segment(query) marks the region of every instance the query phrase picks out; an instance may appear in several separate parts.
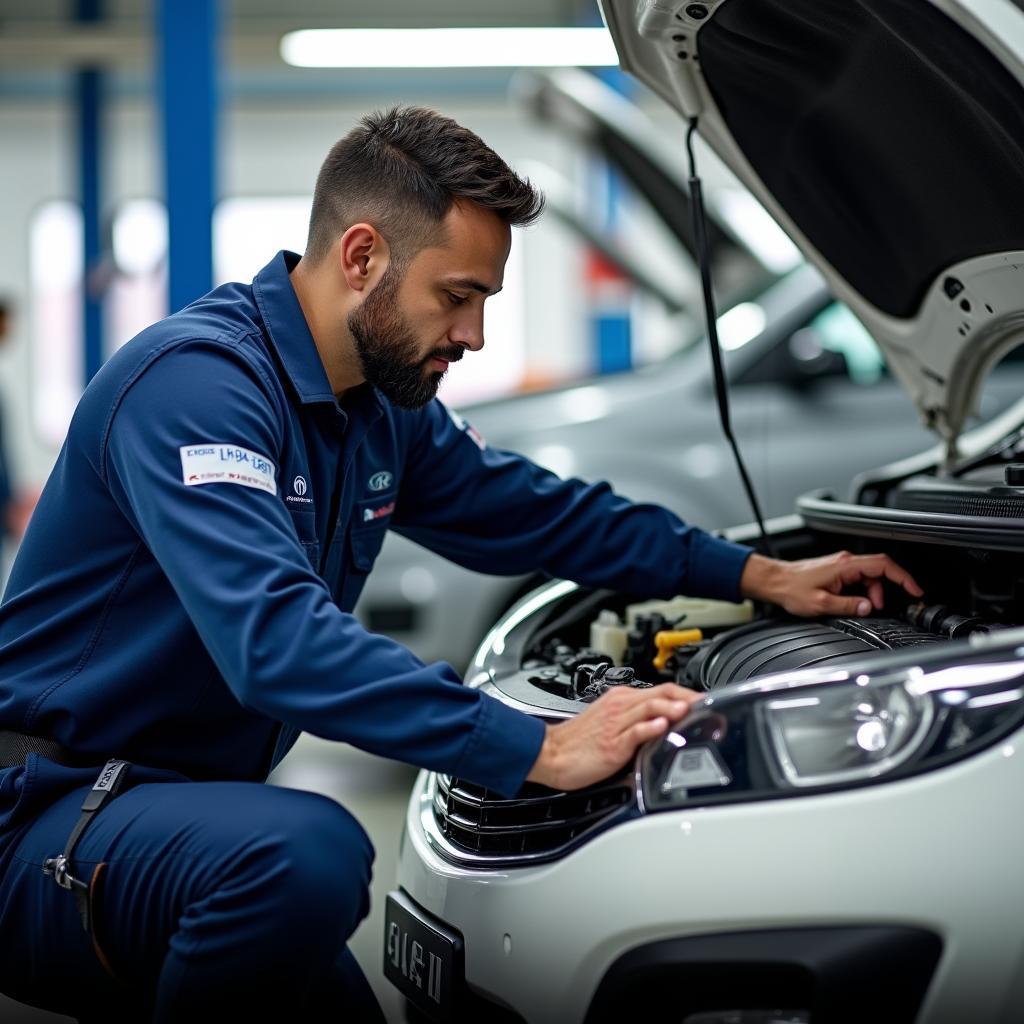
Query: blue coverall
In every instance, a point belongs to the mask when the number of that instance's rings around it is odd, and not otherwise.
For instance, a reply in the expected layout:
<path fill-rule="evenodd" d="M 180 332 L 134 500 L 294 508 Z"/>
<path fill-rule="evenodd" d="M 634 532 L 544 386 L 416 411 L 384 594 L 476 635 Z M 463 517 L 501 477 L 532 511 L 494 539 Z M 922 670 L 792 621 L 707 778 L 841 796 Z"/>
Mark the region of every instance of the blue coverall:
<path fill-rule="evenodd" d="M 586 584 L 667 597 L 681 591 L 733 599 L 748 550 L 689 527 L 661 507 L 628 502 L 605 485 L 562 480 L 517 455 L 489 448 L 437 401 L 416 412 L 394 408 L 367 383 L 335 399 L 289 278 L 298 256 L 279 253 L 249 285 L 228 284 L 146 330 L 113 356 L 87 388 L 17 557 L 0 612 L 0 729 L 50 738 L 96 763 L 76 770 L 31 753 L 24 764 L 0 769 L 0 991 L 71 1014 L 130 1019 L 246 1019 L 311 1019 L 318 1008 L 372 1020 L 372 997 L 345 943 L 367 910 L 372 847 L 358 823 L 332 800 L 261 784 L 302 730 L 514 794 L 539 754 L 543 725 L 462 684 L 448 664 L 425 665 L 400 644 L 365 631 L 350 613 L 389 527 L 473 570 L 509 575 L 538 570 Z M 99 768 L 113 755 L 132 762 L 128 789 L 100 812 L 75 850 L 74 873 L 86 880 L 97 862 L 109 864 L 98 906 L 97 935 L 119 981 L 107 978 L 69 897 L 39 867 L 61 850 Z"/>

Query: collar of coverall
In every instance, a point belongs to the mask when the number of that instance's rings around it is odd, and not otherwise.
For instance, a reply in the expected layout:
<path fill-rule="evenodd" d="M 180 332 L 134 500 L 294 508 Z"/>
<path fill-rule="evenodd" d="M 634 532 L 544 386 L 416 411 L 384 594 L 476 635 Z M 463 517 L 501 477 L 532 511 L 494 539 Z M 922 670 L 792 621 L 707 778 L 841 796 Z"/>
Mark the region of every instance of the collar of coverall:
<path fill-rule="evenodd" d="M 289 275 L 300 260 L 300 255 L 282 249 L 253 279 L 253 293 L 265 326 L 266 334 L 302 404 L 327 402 L 346 414 L 361 409 L 370 418 L 375 418 L 383 412 L 383 401 L 376 389 L 369 385 L 359 385 L 339 403 L 332 392 L 326 372 L 291 282 Z"/>

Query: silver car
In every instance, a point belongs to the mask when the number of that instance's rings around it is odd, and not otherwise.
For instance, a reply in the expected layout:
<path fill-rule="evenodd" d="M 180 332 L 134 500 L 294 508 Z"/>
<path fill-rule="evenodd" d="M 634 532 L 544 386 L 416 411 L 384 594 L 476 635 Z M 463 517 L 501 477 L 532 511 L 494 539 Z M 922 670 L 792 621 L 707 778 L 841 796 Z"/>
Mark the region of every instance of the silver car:
<path fill-rule="evenodd" d="M 698 129 L 815 263 L 832 291 L 869 331 L 920 418 L 939 436 L 930 449 L 858 476 L 841 501 L 821 489 L 801 496 L 793 514 L 768 524 L 774 548 L 788 558 L 836 550 L 888 550 L 925 588 L 922 603 L 889 592 L 884 612 L 865 619 L 792 620 L 770 609 L 683 597 L 645 603 L 555 580 L 524 598 L 490 630 L 472 662 L 469 683 L 550 722 L 572 716 L 608 687 L 672 679 L 707 692 L 704 701 L 616 777 L 577 793 L 528 786 L 510 801 L 461 779 L 421 773 L 409 803 L 396 890 L 386 910 L 385 971 L 410 1001 L 414 1019 L 597 1022 L 647 1017 L 694 1024 L 1011 1023 L 1024 1019 L 1024 825 L 1017 808 L 1024 768 L 1024 401 L 965 434 L 963 427 L 992 365 L 1024 339 L 1024 9 L 1017 0 L 608 0 L 602 5 L 624 66 L 657 91 Z M 847 433 L 824 441 L 837 459 L 868 442 L 876 418 L 867 391 L 850 399 Z M 755 530 L 739 527 L 730 536 L 761 543 Z"/>

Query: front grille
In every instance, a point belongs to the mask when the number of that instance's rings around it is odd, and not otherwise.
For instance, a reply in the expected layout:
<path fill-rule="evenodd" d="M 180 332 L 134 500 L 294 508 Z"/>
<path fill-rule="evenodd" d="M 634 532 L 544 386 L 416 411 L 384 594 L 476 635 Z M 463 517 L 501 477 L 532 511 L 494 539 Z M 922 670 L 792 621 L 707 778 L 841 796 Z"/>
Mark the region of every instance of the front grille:
<path fill-rule="evenodd" d="M 437 775 L 433 801 L 434 819 L 442 835 L 456 848 L 494 859 L 539 858 L 561 852 L 635 799 L 631 773 L 627 773 L 588 788 L 572 792 L 557 791 L 534 783 L 526 783 L 514 799 L 506 799 L 487 789 L 462 779 Z"/>

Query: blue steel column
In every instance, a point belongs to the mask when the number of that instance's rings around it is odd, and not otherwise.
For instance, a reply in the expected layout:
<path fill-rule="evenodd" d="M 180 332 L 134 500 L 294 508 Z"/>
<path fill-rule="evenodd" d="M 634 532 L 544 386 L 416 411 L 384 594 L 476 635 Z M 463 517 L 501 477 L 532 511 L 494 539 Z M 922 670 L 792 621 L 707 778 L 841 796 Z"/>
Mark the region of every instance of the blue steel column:
<path fill-rule="evenodd" d="M 218 46 L 220 26 L 219 0 L 159 0 L 157 18 L 157 49 L 159 56 L 159 100 L 161 112 L 165 191 L 169 233 L 169 312 L 174 312 L 209 291 L 213 282 L 212 216 L 216 198 L 218 95 Z"/>
<path fill-rule="evenodd" d="M 614 373 L 630 369 L 633 363 L 632 322 L 630 303 L 632 287 L 625 277 L 617 273 L 609 274 L 610 269 L 601 262 L 602 273 L 592 274 L 590 285 L 591 323 L 595 368 L 599 374 Z M 613 237 L 618 227 L 619 211 L 625 187 L 618 172 L 603 162 L 596 162 L 591 172 L 594 189 L 606 199 L 602 213 L 602 226 Z M 616 90 L 628 96 L 629 84 L 625 74 L 618 68 L 599 69 L 597 75 Z M 591 255 L 591 260 L 600 260 L 596 255 Z"/>
<path fill-rule="evenodd" d="M 103 254 L 101 219 L 102 214 L 101 169 L 103 151 L 102 108 L 103 73 L 98 68 L 83 68 L 76 73 L 75 88 L 78 156 L 79 160 L 79 194 L 83 216 L 83 353 L 84 383 L 88 383 L 103 363 L 103 296 L 96 283 Z M 78 22 L 96 22 L 102 18 L 101 0 L 77 0 L 75 14 Z"/>

